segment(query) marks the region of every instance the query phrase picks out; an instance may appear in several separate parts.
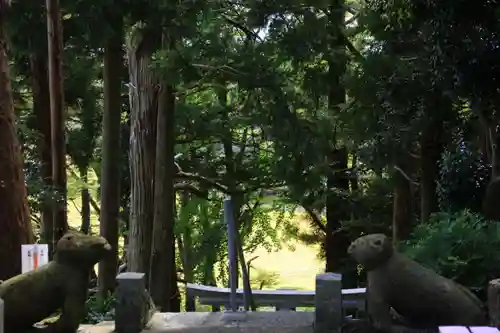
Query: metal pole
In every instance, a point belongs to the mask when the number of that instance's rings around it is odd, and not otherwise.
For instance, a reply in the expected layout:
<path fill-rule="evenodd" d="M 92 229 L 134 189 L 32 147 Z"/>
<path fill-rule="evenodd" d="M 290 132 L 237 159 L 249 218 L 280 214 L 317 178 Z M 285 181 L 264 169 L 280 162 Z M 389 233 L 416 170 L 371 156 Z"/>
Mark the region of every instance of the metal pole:
<path fill-rule="evenodd" d="M 224 199 L 224 218 L 227 225 L 228 233 L 228 255 L 230 283 L 230 287 L 231 291 L 230 296 L 230 304 L 232 312 L 237 312 L 237 308 L 236 297 L 238 272 L 237 261 L 237 250 L 235 247 L 235 224 L 231 198 Z"/>

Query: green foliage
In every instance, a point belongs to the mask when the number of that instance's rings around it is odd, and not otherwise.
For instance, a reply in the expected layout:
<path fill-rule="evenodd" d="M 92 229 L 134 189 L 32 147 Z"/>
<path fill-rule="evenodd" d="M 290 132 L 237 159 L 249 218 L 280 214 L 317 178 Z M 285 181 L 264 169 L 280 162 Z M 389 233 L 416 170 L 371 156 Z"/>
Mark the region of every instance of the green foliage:
<path fill-rule="evenodd" d="M 440 209 L 444 211 L 458 211 L 464 209 L 469 209 L 474 212 L 481 212 L 482 201 L 490 175 L 489 167 L 487 163 L 484 159 L 471 144 L 461 141 L 456 145 L 449 148 L 443 155 L 440 162 L 440 173 L 437 192 L 439 199 Z"/>
<path fill-rule="evenodd" d="M 94 294 L 87 300 L 86 305 L 86 311 L 87 313 L 82 323 L 87 324 L 93 324 L 98 323 L 104 321 L 109 321 L 114 319 L 114 312 L 116 299 L 111 295 L 105 298 L 104 299 Z"/>
<path fill-rule="evenodd" d="M 497 224 L 484 219 L 480 216 L 467 210 L 454 213 L 439 213 L 433 216 L 428 224 L 417 226 L 408 240 L 401 244 L 402 251 L 410 257 L 434 270 L 445 277 L 452 279 L 476 292 L 484 299 L 488 281 L 499 276 L 500 272 L 500 230 Z"/>
<path fill-rule="evenodd" d="M 175 124 L 177 161 L 185 171 L 210 181 L 182 180 L 202 192 L 178 190 L 178 194 L 188 198 L 179 202 L 175 230 L 181 248 L 178 263 L 193 282 L 208 283 L 227 282 L 227 230 L 221 212 L 224 196 L 235 197 L 239 228 L 246 253 L 262 246 L 269 251 L 278 250 L 289 237 L 297 237 L 310 244 L 324 242 L 324 213 L 327 195 L 340 192 L 328 186 L 326 180 L 331 174 L 330 155 L 336 147 L 347 146 L 351 157 L 356 153 L 358 164 L 345 172 L 358 183 L 341 196 L 351 218 L 341 223 L 351 239 L 368 232 L 388 232 L 392 218 L 393 183 L 388 172 L 403 154 L 419 155 L 421 134 L 427 128 L 429 115 L 443 112 L 438 101 L 471 102 L 476 95 L 486 120 L 492 122 L 496 102 L 498 61 L 497 5 L 490 2 L 476 6 L 473 2 L 429 1 L 348 1 L 358 14 L 345 30 L 335 20 L 332 4 L 322 1 L 241 1 L 236 4 L 223 1 L 192 1 L 174 5 L 168 2 L 130 0 L 117 5 L 109 0 L 91 5 L 82 1 L 62 1 L 64 16 L 64 92 L 67 111 L 67 150 L 74 174 L 70 177 L 68 195 L 71 200 L 79 196 L 81 187 L 99 187 L 84 176 L 95 174 L 100 182 L 101 130 L 103 100 L 102 67 L 104 42 L 115 19 L 123 15 L 126 35 L 138 42 L 145 36 L 150 37 L 154 74 L 167 80 L 176 89 Z M 39 3 L 18 1 L 13 4 L 9 26 L 11 38 L 16 107 L 32 215 L 36 216 L 44 204 L 52 204 L 60 199 L 57 193 L 42 181 L 34 112 L 32 108 L 30 55 L 46 56 L 45 12 Z M 456 212 L 467 208 L 478 213 L 490 169 L 473 143 L 481 131 L 470 125 L 478 121 L 470 110 L 455 107 L 445 117 L 446 133 L 464 132 L 463 127 L 473 128 L 459 145 L 448 144 L 439 166 L 438 194 L 442 210 Z M 416 228 L 414 241 L 421 257 L 436 250 L 435 246 L 448 246 L 447 252 L 460 257 L 482 236 L 469 226 L 477 217 L 469 213 L 436 216 L 428 229 Z M 128 96 L 124 90 L 123 103 L 121 174 L 121 233 L 125 235 L 129 210 L 130 181 L 128 162 L 129 123 Z M 311 230 L 303 231 L 291 222 L 291 212 L 301 205 L 309 212 Z M 348 96 L 346 104 L 334 105 L 328 101 L 339 88 L 345 88 Z M 450 259 L 446 264 L 436 264 L 448 274 L 454 273 L 452 266 L 464 272 L 461 262 Z M 92 299 L 90 307 L 103 314 L 108 303 Z M 167 31 L 175 45 L 161 45 L 161 27 Z M 333 71 L 347 62 L 347 73 L 338 78 Z M 477 9 L 480 15 L 469 20 L 466 15 Z M 470 240 L 463 245 L 453 244 L 461 237 Z M 474 285 L 467 271 L 462 278 Z M 452 135 L 445 134 L 447 144 Z"/>

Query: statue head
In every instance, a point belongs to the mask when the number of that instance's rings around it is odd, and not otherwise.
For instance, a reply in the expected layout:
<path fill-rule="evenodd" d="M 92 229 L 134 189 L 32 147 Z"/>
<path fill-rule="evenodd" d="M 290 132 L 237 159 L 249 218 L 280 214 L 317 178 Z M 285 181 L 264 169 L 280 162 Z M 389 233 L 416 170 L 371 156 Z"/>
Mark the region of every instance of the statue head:
<path fill-rule="evenodd" d="M 105 257 L 112 249 L 110 245 L 104 237 L 88 235 L 74 232 L 68 232 L 57 242 L 55 254 L 55 260 L 61 262 L 77 265 L 89 266 L 93 266 Z"/>
<path fill-rule="evenodd" d="M 371 234 L 360 237 L 351 243 L 351 244 L 348 248 L 348 254 L 360 264 L 364 267 L 365 270 L 371 270 L 376 268 L 385 263 L 394 253 L 394 249 L 390 238 L 383 234 Z"/>

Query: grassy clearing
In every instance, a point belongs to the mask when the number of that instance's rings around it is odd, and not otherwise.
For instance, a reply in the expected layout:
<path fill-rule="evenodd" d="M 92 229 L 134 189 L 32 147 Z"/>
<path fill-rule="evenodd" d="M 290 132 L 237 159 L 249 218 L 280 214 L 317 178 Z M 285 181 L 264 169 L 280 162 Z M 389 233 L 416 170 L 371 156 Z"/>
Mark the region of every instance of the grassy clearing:
<path fill-rule="evenodd" d="M 258 256 L 252 263 L 252 268 L 250 272 L 251 279 L 256 283 L 255 280 L 273 280 L 263 289 L 276 289 L 280 288 L 301 289 L 314 290 L 315 274 L 322 271 L 325 265 L 317 259 L 318 247 L 314 246 L 307 246 L 298 242 L 291 241 L 287 245 L 293 245 L 294 251 L 284 244 L 283 248 L 279 251 L 275 252 L 269 252 L 263 248 L 259 248 L 252 253 L 245 253 L 246 260 Z M 70 192 L 68 198 L 68 219 L 69 223 L 72 227 L 79 228 L 81 223 L 80 211 L 81 203 L 81 198 L 76 190 Z M 98 230 L 98 216 L 92 211 L 92 228 L 94 231 Z M 307 228 L 307 223 L 302 219 L 300 214 L 296 214 L 295 219 L 302 229 Z M 75 188 L 79 187 L 73 176 L 68 173 L 68 186 Z M 96 198 L 96 190 L 97 186 L 90 186 L 91 195 Z M 89 179 L 93 179 L 95 175 L 90 175 Z"/>
<path fill-rule="evenodd" d="M 275 252 L 269 252 L 265 249 L 259 248 L 251 254 L 244 254 L 247 260 L 255 256 L 260 256 L 252 262 L 252 266 L 256 269 L 252 269 L 250 274 L 252 278 L 257 278 L 259 273 L 265 272 L 270 273 L 275 273 L 276 277 L 276 285 L 269 288 L 270 289 L 284 288 L 313 290 L 315 286 L 315 275 L 324 270 L 324 263 L 316 258 L 319 251 L 319 246 L 307 246 L 299 242 L 291 241 L 287 243 L 293 246 L 293 250 L 287 246 L 283 246 L 282 250 Z M 301 229 L 306 229 L 309 225 L 302 219 L 300 214 L 295 214 L 295 220 L 299 225 Z"/>

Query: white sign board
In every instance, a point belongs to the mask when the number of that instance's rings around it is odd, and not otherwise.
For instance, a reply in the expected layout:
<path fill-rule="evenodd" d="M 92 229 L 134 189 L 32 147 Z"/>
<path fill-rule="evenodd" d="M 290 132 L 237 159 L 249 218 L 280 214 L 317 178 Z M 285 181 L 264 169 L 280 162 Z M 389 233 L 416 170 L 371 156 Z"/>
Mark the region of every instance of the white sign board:
<path fill-rule="evenodd" d="M 27 244 L 21 245 L 22 265 L 22 273 L 28 272 L 48 263 L 49 262 L 48 251 L 48 244 Z"/>

